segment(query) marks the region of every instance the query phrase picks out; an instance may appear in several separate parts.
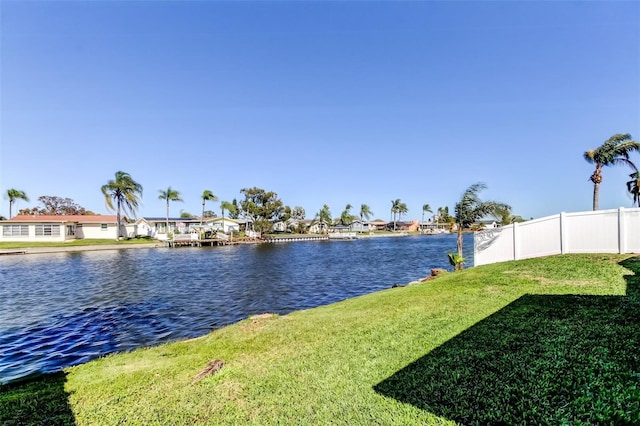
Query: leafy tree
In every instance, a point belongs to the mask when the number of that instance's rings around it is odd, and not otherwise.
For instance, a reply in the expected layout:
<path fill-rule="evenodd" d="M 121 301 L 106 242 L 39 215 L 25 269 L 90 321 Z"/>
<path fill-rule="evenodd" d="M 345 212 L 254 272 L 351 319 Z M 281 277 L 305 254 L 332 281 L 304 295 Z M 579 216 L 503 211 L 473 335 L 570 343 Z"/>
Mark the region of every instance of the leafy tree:
<path fill-rule="evenodd" d="M 425 212 L 433 213 L 432 212 L 432 210 L 429 204 L 424 204 L 422 207 L 422 215 L 421 228 L 422 230 L 422 226 L 424 223 L 424 216 Z"/>
<path fill-rule="evenodd" d="M 218 197 L 210 190 L 204 190 L 201 196 L 202 200 L 202 206 L 201 225 L 202 225 L 204 217 L 205 217 L 205 207 L 206 201 L 218 201 Z"/>
<path fill-rule="evenodd" d="M 238 219 L 241 211 L 241 207 L 238 203 L 237 199 L 234 198 L 231 203 L 233 206 L 233 208 L 228 210 L 229 214 L 230 219 Z"/>
<path fill-rule="evenodd" d="M 359 213 L 361 219 L 364 223 L 364 219 L 369 220 L 370 218 L 373 214 L 370 207 L 366 204 L 361 204 L 360 210 Z"/>
<path fill-rule="evenodd" d="M 599 194 L 599 187 L 603 179 L 602 174 L 602 167 L 607 166 L 625 164 L 629 165 L 634 171 L 638 170 L 634 163 L 629 160 L 630 153 L 634 151 L 640 151 L 640 143 L 632 140 L 630 134 L 615 134 L 606 141 L 598 148 L 587 151 L 583 154 L 584 159 L 591 164 L 595 164 L 595 169 L 590 178 L 594 185 L 593 200 L 593 211 L 598 210 Z"/>
<path fill-rule="evenodd" d="M 350 204 L 346 204 L 345 208 L 341 214 L 340 220 L 341 224 L 346 226 L 350 225 L 353 221 L 353 217 L 350 212 L 352 205 Z"/>
<path fill-rule="evenodd" d="M 305 209 L 300 206 L 296 206 L 292 209 L 291 216 L 294 219 L 300 220 L 304 220 L 306 215 Z"/>
<path fill-rule="evenodd" d="M 633 201 L 632 206 L 636 205 L 640 208 L 640 172 L 636 171 L 636 172 L 629 174 L 631 180 L 626 183 L 628 192 L 633 196 Z"/>
<path fill-rule="evenodd" d="M 438 207 L 437 211 L 438 213 L 437 219 L 437 223 L 441 222 L 448 223 L 450 220 L 449 210 L 448 206 L 444 206 L 446 207 Z"/>
<path fill-rule="evenodd" d="M 217 215 L 214 211 L 210 210 L 205 210 L 203 213 L 203 217 L 206 218 L 213 218 L 217 217 Z"/>
<path fill-rule="evenodd" d="M 180 218 L 185 218 L 189 219 L 195 217 L 192 214 L 186 211 L 181 210 L 180 214 Z"/>
<path fill-rule="evenodd" d="M 284 212 L 284 206 L 282 201 L 278 198 L 277 193 L 254 187 L 252 188 L 243 188 L 240 192 L 244 195 L 245 199 L 240 202 L 241 209 L 253 222 L 254 226 L 254 230 L 263 234 L 269 231 L 272 225 L 272 221 L 281 218 Z"/>
<path fill-rule="evenodd" d="M 173 190 L 170 186 L 165 190 L 159 190 L 159 194 L 158 199 L 166 201 L 166 232 L 169 233 L 169 204 L 171 201 L 184 202 L 179 191 Z"/>
<path fill-rule="evenodd" d="M 38 200 L 43 206 L 41 209 L 35 208 L 36 212 L 31 214 L 50 215 L 86 215 L 86 209 L 73 201 L 72 199 L 53 196 L 40 196 Z"/>
<path fill-rule="evenodd" d="M 17 200 L 23 200 L 27 202 L 29 202 L 30 201 L 28 197 L 25 192 L 20 190 L 15 189 L 11 188 L 13 189 L 8 189 L 5 196 L 9 201 L 9 218 L 13 217 L 12 216 L 12 209 L 13 203 Z"/>
<path fill-rule="evenodd" d="M 501 225 L 508 225 L 510 224 L 524 222 L 525 219 L 518 215 L 513 215 L 510 208 L 506 208 L 504 209 L 499 209 L 496 212 L 495 218 L 499 221 Z"/>
<path fill-rule="evenodd" d="M 114 211 L 114 206 L 113 201 L 117 204 L 115 208 L 117 217 L 117 240 L 121 235 L 121 212 L 128 213 L 135 217 L 135 210 L 139 207 L 143 189 L 141 185 L 132 179 L 129 173 L 118 171 L 115 174 L 115 179 L 109 181 L 101 187 L 101 191 L 105 198 L 105 202 L 109 210 Z"/>
<path fill-rule="evenodd" d="M 501 211 L 506 209 L 511 210 L 510 206 L 506 204 L 493 201 L 482 201 L 479 197 L 479 193 L 487 186 L 483 183 L 476 183 L 467 188 L 458 202 L 455 206 L 456 221 L 457 227 L 457 247 L 459 259 L 463 258 L 463 241 L 462 234 L 463 228 L 468 227 L 475 222 L 488 215 L 496 215 Z"/>

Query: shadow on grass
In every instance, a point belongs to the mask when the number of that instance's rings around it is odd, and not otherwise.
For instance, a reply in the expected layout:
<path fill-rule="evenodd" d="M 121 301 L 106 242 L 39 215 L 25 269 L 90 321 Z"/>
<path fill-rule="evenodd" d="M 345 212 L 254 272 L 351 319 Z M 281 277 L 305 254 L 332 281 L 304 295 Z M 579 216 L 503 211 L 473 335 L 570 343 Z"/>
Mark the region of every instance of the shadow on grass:
<path fill-rule="evenodd" d="M 59 372 L 41 376 L 34 379 L 0 386 L 0 424 L 4 426 L 29 425 L 75 425 L 74 417 L 68 403 L 68 395 L 64 389 L 67 373 Z"/>
<path fill-rule="evenodd" d="M 478 424 L 640 424 L 640 258 L 634 257 L 619 263 L 635 273 L 627 276 L 627 296 L 525 295 L 447 342 L 375 386 L 376 392 L 465 425 Z"/>

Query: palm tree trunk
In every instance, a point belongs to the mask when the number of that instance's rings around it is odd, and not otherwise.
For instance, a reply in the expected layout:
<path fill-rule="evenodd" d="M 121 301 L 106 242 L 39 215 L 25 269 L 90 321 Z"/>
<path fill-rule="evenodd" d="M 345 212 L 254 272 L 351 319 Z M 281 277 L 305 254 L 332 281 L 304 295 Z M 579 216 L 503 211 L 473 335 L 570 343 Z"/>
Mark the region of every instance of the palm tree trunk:
<path fill-rule="evenodd" d="M 117 217 L 116 224 L 117 228 L 116 237 L 116 241 L 119 241 L 120 236 L 121 216 L 121 204 L 119 198 L 117 201 Z"/>
<path fill-rule="evenodd" d="M 166 231 L 167 237 L 168 239 L 169 229 L 169 201 L 167 198 L 166 207 Z"/>
<path fill-rule="evenodd" d="M 200 225 L 203 225 L 203 221 L 205 208 L 205 202 L 203 199 L 202 208 L 202 212 Z"/>
<path fill-rule="evenodd" d="M 9 210 L 10 208 L 9 215 L 9 219 L 13 218 L 12 217 L 12 208 L 13 200 L 10 199 L 9 202 Z"/>
<path fill-rule="evenodd" d="M 462 226 L 460 225 L 458 226 L 457 235 L 457 245 L 458 255 L 463 258 L 463 239 Z"/>
<path fill-rule="evenodd" d="M 599 186 L 602 181 L 602 167 L 600 164 L 596 164 L 596 168 L 590 179 L 594 183 L 593 202 L 593 209 L 594 211 L 598 210 L 599 206 Z"/>

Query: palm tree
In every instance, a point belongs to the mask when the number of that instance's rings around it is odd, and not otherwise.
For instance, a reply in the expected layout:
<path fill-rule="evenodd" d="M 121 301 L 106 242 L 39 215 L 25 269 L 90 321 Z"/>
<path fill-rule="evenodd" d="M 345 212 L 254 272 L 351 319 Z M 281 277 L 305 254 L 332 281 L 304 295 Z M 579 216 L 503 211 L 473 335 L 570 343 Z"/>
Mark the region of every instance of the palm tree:
<path fill-rule="evenodd" d="M 235 210 L 236 209 L 236 205 L 235 205 L 231 202 L 225 201 L 220 202 L 220 206 L 222 214 L 222 227 L 224 232 L 224 220 L 225 214 L 224 216 L 225 210 L 231 212 Z"/>
<path fill-rule="evenodd" d="M 359 214 L 362 221 L 364 222 L 364 218 L 365 219 L 369 220 L 373 213 L 370 208 L 371 207 L 366 204 L 362 204 L 360 208 L 360 210 Z"/>
<path fill-rule="evenodd" d="M 509 225 L 515 223 L 520 223 L 525 221 L 525 219 L 518 215 L 513 215 L 510 206 L 506 206 L 510 208 L 501 209 L 497 210 L 495 216 L 496 220 L 498 220 L 502 226 Z"/>
<path fill-rule="evenodd" d="M 352 206 L 351 204 L 347 204 L 344 211 L 342 212 L 340 220 L 341 224 L 346 226 L 351 224 L 353 220 L 353 219 L 350 213 Z"/>
<path fill-rule="evenodd" d="M 460 270 L 462 267 L 463 245 L 462 232 L 464 227 L 468 227 L 475 222 L 488 215 L 497 215 L 506 209 L 511 210 L 510 206 L 506 204 L 493 201 L 482 201 L 477 194 L 487 187 L 484 183 L 476 183 L 467 188 L 460 200 L 455 206 L 456 221 L 457 227 L 457 242 L 458 258 L 460 261 Z"/>
<path fill-rule="evenodd" d="M 9 219 L 11 219 L 12 215 L 12 206 L 15 201 L 19 199 L 29 202 L 30 201 L 25 192 L 20 190 L 14 189 L 8 189 L 6 195 L 6 197 L 9 201 L 9 208 L 10 210 L 9 215 Z"/>
<path fill-rule="evenodd" d="M 166 229 L 167 235 L 169 232 L 169 205 L 170 201 L 175 201 L 184 202 L 179 191 L 171 189 L 170 185 L 167 190 L 159 190 L 159 194 L 158 199 L 166 201 Z"/>
<path fill-rule="evenodd" d="M 317 214 L 312 223 L 319 222 L 320 224 L 321 229 L 324 229 L 326 227 L 330 226 L 332 222 L 332 219 L 330 209 L 328 205 L 324 204 L 323 206 Z"/>
<path fill-rule="evenodd" d="M 202 200 L 202 207 L 201 224 L 202 226 L 205 212 L 205 205 L 206 201 L 218 201 L 218 197 L 216 195 L 215 196 L 211 190 L 204 190 L 201 196 Z"/>
<path fill-rule="evenodd" d="M 595 170 L 589 179 L 594 183 L 593 202 L 593 211 L 598 210 L 599 192 L 599 186 L 603 179 L 602 174 L 602 167 L 621 164 L 626 164 L 632 167 L 633 171 L 637 171 L 637 167 L 629 159 L 630 153 L 634 151 L 640 151 L 640 143 L 632 140 L 630 134 L 616 134 L 611 137 L 598 148 L 587 151 L 583 154 L 584 159 L 588 162 L 595 165 Z"/>
<path fill-rule="evenodd" d="M 403 216 L 408 212 L 408 208 L 406 204 L 401 202 L 398 206 L 397 210 L 398 216 L 398 218 L 402 219 Z"/>
<path fill-rule="evenodd" d="M 401 206 L 401 202 L 400 198 L 395 200 L 391 200 L 392 208 L 391 206 L 392 220 L 394 225 L 393 229 L 395 232 L 396 228 L 396 216 L 399 212 L 400 204 Z"/>
<path fill-rule="evenodd" d="M 640 208 L 640 172 L 637 171 L 629 175 L 632 179 L 626 183 L 628 191 L 633 197 L 633 202 L 632 206 L 637 204 Z"/>
<path fill-rule="evenodd" d="M 426 212 L 432 213 L 432 210 L 429 204 L 424 204 L 422 207 L 422 214 L 421 229 L 423 228 L 424 218 L 425 211 Z"/>
<path fill-rule="evenodd" d="M 117 240 L 121 237 L 121 212 L 128 213 L 135 217 L 135 210 L 139 207 L 143 189 L 141 185 L 132 179 L 131 175 L 122 171 L 115 172 L 115 179 L 109 181 L 101 187 L 101 191 L 105 198 L 105 202 L 109 210 L 114 210 L 113 200 L 116 202 L 117 228 Z"/>

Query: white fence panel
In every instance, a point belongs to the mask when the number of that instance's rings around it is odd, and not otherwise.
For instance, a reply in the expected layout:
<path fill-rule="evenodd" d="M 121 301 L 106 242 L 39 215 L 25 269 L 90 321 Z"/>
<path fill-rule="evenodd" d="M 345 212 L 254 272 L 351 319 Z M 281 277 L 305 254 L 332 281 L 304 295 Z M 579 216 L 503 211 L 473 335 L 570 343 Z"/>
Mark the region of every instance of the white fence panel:
<path fill-rule="evenodd" d="M 619 249 L 618 220 L 618 210 L 604 210 L 600 211 L 596 211 L 573 213 L 567 213 L 565 222 L 566 230 L 566 236 L 565 253 L 618 253 Z"/>
<path fill-rule="evenodd" d="M 522 259 L 560 254 L 562 250 L 562 246 L 560 236 L 561 228 L 560 223 L 560 215 L 556 215 L 516 224 L 516 246 L 515 259 Z"/>
<path fill-rule="evenodd" d="M 563 213 L 518 224 L 477 232 L 474 237 L 474 264 L 477 266 L 491 263 L 565 253 L 640 253 L 640 208 L 621 209 L 570 213 Z"/>
<path fill-rule="evenodd" d="M 493 228 L 477 232 L 474 236 L 474 266 L 485 264 L 506 261 L 514 259 L 513 232 L 513 225 L 508 226 Z"/>
<path fill-rule="evenodd" d="M 622 239 L 624 244 L 625 253 L 640 253 L 640 208 L 636 208 L 634 209 L 625 209 L 624 212 L 623 232 L 621 232 Z"/>

